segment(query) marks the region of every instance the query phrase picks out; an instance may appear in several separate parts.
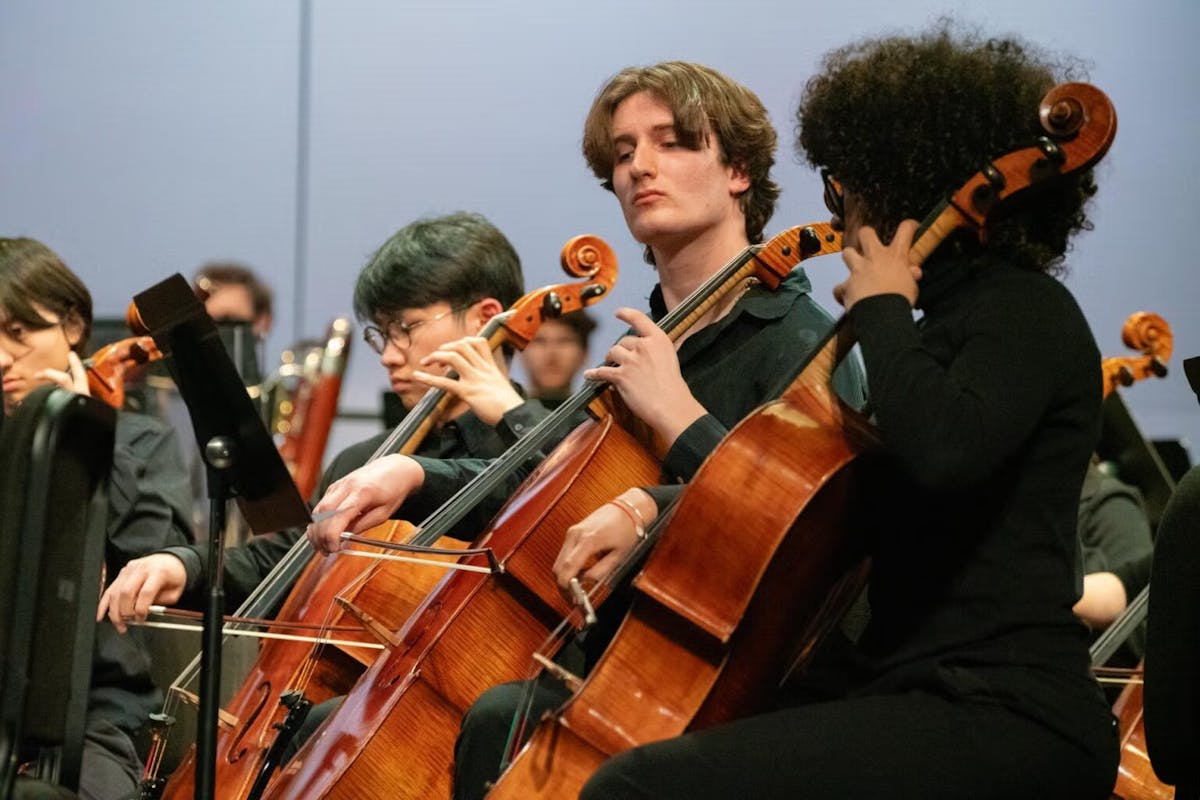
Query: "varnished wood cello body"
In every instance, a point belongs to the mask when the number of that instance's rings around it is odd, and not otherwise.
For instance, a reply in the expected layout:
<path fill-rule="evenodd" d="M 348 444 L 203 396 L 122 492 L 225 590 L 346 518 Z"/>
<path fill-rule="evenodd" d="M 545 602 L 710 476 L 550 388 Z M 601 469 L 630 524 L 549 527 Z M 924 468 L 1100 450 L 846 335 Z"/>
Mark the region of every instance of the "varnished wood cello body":
<path fill-rule="evenodd" d="M 575 797 L 599 764 L 621 751 L 755 713 L 793 669 L 800 668 L 855 594 L 873 522 L 852 512 L 871 503 L 858 492 L 871 467 L 859 455 L 869 449 L 875 436 L 864 419 L 842 407 L 827 386 L 832 365 L 850 344 L 842 326 L 778 402 L 766 405 L 732 431 L 689 484 L 653 553 L 633 585 L 640 592 L 615 639 L 576 694 L 556 714 L 548 715 L 489 794 L 489 800 Z M 989 210 L 1011 194 L 1054 175 L 1090 166 L 1104 154 L 1115 135 L 1116 117 L 1107 98 L 1091 86 L 1069 83 L 1052 90 L 1042 102 L 1042 121 L 1055 140 L 1005 155 L 969 181 L 926 220 L 912 246 L 912 264 L 919 265 L 947 235 L 963 226 L 982 232 Z"/>
<path fill-rule="evenodd" d="M 278 734 L 276 726 L 289 720 L 289 707 L 280 706 L 286 692 L 301 692 L 312 704 L 346 694 L 379 653 L 378 649 L 313 644 L 301 641 L 272 641 L 264 645 L 253 667 L 221 714 L 217 749 L 216 794 L 223 799 L 248 797 L 256 783 L 270 778 L 263 769 Z M 375 563 L 347 556 L 324 558 L 316 555 L 303 537 L 239 614 L 263 617 L 282 602 L 274 621 L 312 625 L 342 640 L 379 646 L 375 636 L 353 620 L 346 620 L 340 600 L 356 605 L 381 625 L 398 628 L 442 575 L 435 569 L 391 562 Z M 616 257 L 606 243 L 594 236 L 577 236 L 567 242 L 562 251 L 562 266 L 568 274 L 586 279 L 578 283 L 544 287 L 522 297 L 509 310 L 494 318 L 484 334 L 495 348 L 505 341 L 523 349 L 545 319 L 579 309 L 606 296 L 617 277 Z M 378 450 L 373 458 L 393 452 L 413 453 L 452 399 L 439 390 L 431 390 Z M 174 772 L 162 793 L 167 798 L 190 798 L 194 790 L 194 750 Z M 404 540 L 412 534 L 413 526 L 400 520 L 374 528 L 365 537 L 383 542 Z M 182 676 L 172 687 L 168 700 L 189 699 Z M 156 772 L 147 775 L 147 784 L 157 778 Z"/>
<path fill-rule="evenodd" d="M 549 571 L 567 527 L 633 484 L 657 483 L 660 467 L 651 450 L 616 423 L 614 413 L 592 406 L 597 418 L 574 431 L 539 467 L 476 545 L 490 550 L 500 569 L 490 577 L 458 572 L 447 577 L 404 627 L 340 708 L 283 771 L 267 797 L 447 797 L 453 748 L 461 715 L 482 691 L 497 683 L 522 677 L 530 654 L 567 611 Z M 660 327 L 676 336 L 723 296 L 753 277 L 770 286 L 777 285 L 803 257 L 840 250 L 840 238 L 826 225 L 790 230 L 761 246 L 753 246 L 664 319 Z M 555 412 L 573 413 L 572 404 L 588 404 L 604 390 L 601 384 L 591 384 Z M 489 563 L 480 555 L 465 560 L 478 565 Z"/>

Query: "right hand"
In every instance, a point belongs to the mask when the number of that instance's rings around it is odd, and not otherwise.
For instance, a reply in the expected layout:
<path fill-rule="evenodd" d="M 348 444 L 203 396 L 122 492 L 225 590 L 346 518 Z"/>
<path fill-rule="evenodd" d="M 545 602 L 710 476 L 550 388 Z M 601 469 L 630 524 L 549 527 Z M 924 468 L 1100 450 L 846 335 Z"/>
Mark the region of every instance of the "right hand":
<path fill-rule="evenodd" d="M 172 605 L 178 601 L 186 587 L 187 577 L 183 562 L 177 557 L 168 553 L 156 553 L 128 562 L 101 596 L 96 616 L 97 622 L 102 621 L 106 615 L 119 633 L 126 634 L 128 622 L 145 622 L 151 604 Z"/>
<path fill-rule="evenodd" d="M 309 541 L 317 551 L 326 554 L 336 552 L 342 548 L 341 532 L 360 533 L 388 520 L 408 496 L 423 487 L 425 474 L 419 463 L 405 455 L 393 454 L 372 461 L 331 484 L 323 497 L 313 510 L 313 516 L 336 509 L 338 513 L 308 527 L 306 534 Z"/>
<path fill-rule="evenodd" d="M 611 503 L 606 503 L 566 531 L 564 541 L 553 567 L 556 582 L 560 592 L 566 601 L 574 606 L 575 600 L 570 584 L 571 580 L 577 578 L 589 586 L 605 581 L 636 547 L 639 541 L 633 522 L 625 511 Z M 639 510 L 647 526 L 657 517 L 657 507 L 653 498 L 642 489 L 631 489 L 619 496 Z"/>

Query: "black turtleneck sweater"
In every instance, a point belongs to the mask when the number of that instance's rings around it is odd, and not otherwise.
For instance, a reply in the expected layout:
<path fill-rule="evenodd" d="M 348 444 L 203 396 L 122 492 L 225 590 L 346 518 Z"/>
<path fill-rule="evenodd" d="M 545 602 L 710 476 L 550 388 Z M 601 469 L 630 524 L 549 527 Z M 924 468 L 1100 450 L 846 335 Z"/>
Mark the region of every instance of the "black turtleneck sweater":
<path fill-rule="evenodd" d="M 1082 313 L 1067 289 L 1046 275 L 983 259 L 929 267 L 920 290 L 924 317 L 918 323 L 901 295 L 879 295 L 862 300 L 849 312 L 865 362 L 876 421 L 897 480 L 880 492 L 891 508 L 874 544 L 870 594 L 872 619 L 860 643 L 874 675 L 864 691 L 896 691 L 908 686 L 938 686 L 951 693 L 987 697 L 1034 718 L 1073 739 L 1078 718 L 1091 717 L 1102 698 L 1088 671 L 1085 630 L 1071 612 L 1082 586 L 1075 522 L 1084 472 L 1100 431 L 1100 356 Z"/>

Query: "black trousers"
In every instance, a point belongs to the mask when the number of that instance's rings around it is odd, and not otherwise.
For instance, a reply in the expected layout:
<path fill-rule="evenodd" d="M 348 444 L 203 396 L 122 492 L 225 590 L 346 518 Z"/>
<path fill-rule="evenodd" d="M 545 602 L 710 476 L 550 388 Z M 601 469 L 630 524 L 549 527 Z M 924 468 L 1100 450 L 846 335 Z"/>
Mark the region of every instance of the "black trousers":
<path fill-rule="evenodd" d="M 580 794 L 581 800 L 653 798 L 699 800 L 730 797 L 881 800 L 983 800 L 994 799 L 1101 800 L 1108 798 L 1115 779 L 1118 756 L 1115 724 L 1110 715 L 1080 729 L 1091 738 L 1082 746 L 999 704 L 910 690 L 901 694 L 866 696 L 785 709 L 633 749 L 610 759 L 593 775 Z"/>
<path fill-rule="evenodd" d="M 741 797 L 834 800 L 885 798 L 892 800 L 1028 799 L 1067 800 L 1106 800 L 1114 783 L 1118 756 L 1115 722 L 1102 706 L 1097 705 L 1093 719 L 1081 720 L 1080 741 L 1072 741 L 996 702 L 914 690 L 893 694 L 871 695 L 791 707 L 634 749 L 608 760 L 583 788 L 581 800 L 634 800 L 641 798 L 692 800 Z M 510 683 L 491 688 L 467 711 L 456 748 L 454 800 L 483 798 L 488 783 L 496 779 L 515 710 L 524 696 L 524 683 Z M 541 685 L 535 694 L 533 719 L 566 700 L 566 691 L 553 684 Z"/>

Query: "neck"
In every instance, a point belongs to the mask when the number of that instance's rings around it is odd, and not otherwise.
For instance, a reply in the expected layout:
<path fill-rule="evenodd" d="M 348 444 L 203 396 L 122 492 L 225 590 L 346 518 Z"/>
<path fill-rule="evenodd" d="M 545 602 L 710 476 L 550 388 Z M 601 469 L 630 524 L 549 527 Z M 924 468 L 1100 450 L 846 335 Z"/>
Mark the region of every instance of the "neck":
<path fill-rule="evenodd" d="M 701 285 L 720 270 L 749 244 L 743 226 L 736 229 L 713 229 L 700 236 L 690 236 L 685 240 L 678 243 L 654 244 L 652 246 L 666 310 L 671 311 Z"/>

